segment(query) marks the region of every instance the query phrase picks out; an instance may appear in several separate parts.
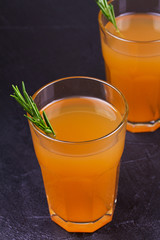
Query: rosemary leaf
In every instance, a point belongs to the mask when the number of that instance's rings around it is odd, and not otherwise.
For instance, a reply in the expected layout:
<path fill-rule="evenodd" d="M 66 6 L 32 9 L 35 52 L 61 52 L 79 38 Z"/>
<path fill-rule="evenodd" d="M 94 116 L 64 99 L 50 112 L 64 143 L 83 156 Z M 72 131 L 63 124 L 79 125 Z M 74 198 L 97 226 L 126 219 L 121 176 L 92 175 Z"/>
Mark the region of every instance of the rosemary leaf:
<path fill-rule="evenodd" d="M 25 86 L 23 80 L 22 83 L 22 89 L 24 97 L 26 101 L 29 105 L 31 108 L 30 99 L 25 89 Z"/>
<path fill-rule="evenodd" d="M 14 95 L 9 95 L 12 97 L 20 104 L 22 108 L 32 116 L 32 111 L 31 113 L 30 108 L 29 109 L 25 102 L 22 102 L 19 98 Z"/>
<path fill-rule="evenodd" d="M 50 128 L 53 134 L 54 136 L 55 134 L 55 133 L 51 125 L 45 112 L 43 110 L 43 116 L 47 126 Z"/>
<path fill-rule="evenodd" d="M 31 96 L 30 98 L 28 94 L 26 91 L 24 82 L 22 82 L 22 87 L 23 97 L 19 90 L 18 86 L 11 85 L 14 91 L 14 93 L 9 96 L 13 97 L 21 106 L 30 116 L 28 116 L 24 114 L 24 116 L 45 133 L 48 135 L 55 137 L 55 133 L 44 111 L 43 112 L 43 119 L 42 117 L 37 107 L 37 106 Z"/>
<path fill-rule="evenodd" d="M 108 0 L 95 0 L 97 4 L 101 10 L 103 14 L 108 20 L 109 21 L 113 24 L 116 29 L 117 32 L 119 32 L 119 30 L 116 23 L 114 9 L 113 5 L 110 3 L 106 1 Z"/>
<path fill-rule="evenodd" d="M 20 99 L 23 103 L 24 101 L 24 99 L 19 90 L 17 86 L 12 85 L 13 89 L 14 89 L 14 93 L 18 99 Z"/>

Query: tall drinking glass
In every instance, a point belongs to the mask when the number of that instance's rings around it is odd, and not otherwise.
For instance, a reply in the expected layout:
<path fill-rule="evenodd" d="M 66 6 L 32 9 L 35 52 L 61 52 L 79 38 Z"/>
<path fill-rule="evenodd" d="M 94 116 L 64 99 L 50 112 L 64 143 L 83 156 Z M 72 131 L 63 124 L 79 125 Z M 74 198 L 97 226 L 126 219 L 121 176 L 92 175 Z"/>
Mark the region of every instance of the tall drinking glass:
<path fill-rule="evenodd" d="M 85 77 L 71 77 L 51 82 L 43 87 L 32 96 L 40 111 L 44 109 L 56 133 L 56 138 L 51 138 L 40 131 L 30 122 L 30 126 L 35 152 L 41 168 L 51 219 L 69 232 L 92 232 L 96 230 L 112 220 L 117 194 L 119 171 L 120 161 L 124 146 L 128 109 L 126 101 L 122 94 L 116 88 L 101 80 Z"/>
<path fill-rule="evenodd" d="M 106 77 L 108 82 L 119 88 L 126 97 L 129 107 L 129 112 L 127 128 L 129 131 L 136 132 L 153 131 L 160 127 L 160 1 L 158 0 L 145 1 L 141 0 L 115 0 L 113 3 L 115 11 L 117 24 L 120 30 L 120 34 L 116 32 L 112 24 L 107 21 L 107 20 L 100 11 L 98 19 L 99 21 L 102 51 L 105 64 Z"/>

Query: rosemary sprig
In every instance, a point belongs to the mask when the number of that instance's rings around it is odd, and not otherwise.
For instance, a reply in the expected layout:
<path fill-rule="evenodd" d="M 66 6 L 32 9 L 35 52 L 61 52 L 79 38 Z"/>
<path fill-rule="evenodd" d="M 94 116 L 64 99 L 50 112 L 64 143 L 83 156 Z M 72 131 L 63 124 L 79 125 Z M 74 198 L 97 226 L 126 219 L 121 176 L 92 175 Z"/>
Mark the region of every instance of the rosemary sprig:
<path fill-rule="evenodd" d="M 119 32 L 119 30 L 116 23 L 114 9 L 113 5 L 111 4 L 112 0 L 107 2 L 107 0 L 95 0 L 97 4 L 101 10 L 103 14 L 108 20 L 109 21 L 113 24 L 117 32 Z"/>
<path fill-rule="evenodd" d="M 19 90 L 18 86 L 11 85 L 14 91 L 15 92 L 11 95 L 10 96 L 14 98 L 22 107 L 30 116 L 28 116 L 25 114 L 23 115 L 27 118 L 35 125 L 43 131 L 48 135 L 53 135 L 55 138 L 55 133 L 49 121 L 45 112 L 43 110 L 43 119 L 37 107 L 31 96 L 30 97 L 26 91 L 24 82 L 22 82 L 22 87 L 23 97 Z"/>

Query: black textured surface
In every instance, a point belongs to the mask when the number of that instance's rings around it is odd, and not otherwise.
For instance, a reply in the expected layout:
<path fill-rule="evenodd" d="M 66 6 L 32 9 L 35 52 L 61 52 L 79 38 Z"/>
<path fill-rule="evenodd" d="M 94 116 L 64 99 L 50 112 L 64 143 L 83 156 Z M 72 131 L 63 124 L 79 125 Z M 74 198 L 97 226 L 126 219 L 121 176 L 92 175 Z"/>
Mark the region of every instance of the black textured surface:
<path fill-rule="evenodd" d="M 13 0 L 15 1 L 6 0 L 0 2 L 0 77 L 1 81 L 0 90 L 0 123 L 1 128 L 0 135 L 0 240 L 29 240 L 38 239 L 43 240 L 60 239 L 77 240 L 81 239 L 88 240 L 120 240 L 124 239 L 135 240 L 160 240 L 160 129 L 153 133 L 149 133 L 137 134 L 127 133 L 125 150 L 122 158 L 119 187 L 118 201 L 114 216 L 113 221 L 104 227 L 92 234 L 84 234 L 68 233 L 50 220 L 44 189 L 39 166 L 34 153 L 30 134 L 28 126 L 23 116 L 23 112 L 20 108 L 8 95 L 12 92 L 11 83 L 20 84 L 23 79 L 31 94 L 40 87 L 48 82 L 65 76 L 82 75 L 91 76 L 104 79 L 104 75 L 103 60 L 101 54 L 99 34 L 97 19 L 98 10 L 96 5 L 93 0 L 78 1 L 72 0 Z"/>

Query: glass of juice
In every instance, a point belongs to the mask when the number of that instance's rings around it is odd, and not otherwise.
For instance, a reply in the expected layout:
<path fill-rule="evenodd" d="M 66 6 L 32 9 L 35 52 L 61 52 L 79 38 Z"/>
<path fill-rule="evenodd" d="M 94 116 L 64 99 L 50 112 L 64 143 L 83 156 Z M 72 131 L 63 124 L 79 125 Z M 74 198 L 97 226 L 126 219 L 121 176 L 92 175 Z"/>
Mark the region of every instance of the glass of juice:
<path fill-rule="evenodd" d="M 108 82 L 120 89 L 126 98 L 129 106 L 129 111 L 127 129 L 132 132 L 138 132 L 153 131 L 160 127 L 160 4 L 159 0 L 144 1 L 134 0 L 115 0 L 113 3 L 115 11 L 116 20 L 120 33 L 116 32 L 114 27 L 103 15 L 101 10 L 98 17 L 100 29 L 102 52 L 105 64 L 106 78 Z"/>
<path fill-rule="evenodd" d="M 87 77 L 71 77 L 62 79 L 49 83 L 36 92 L 33 97 L 40 111 L 45 110 L 46 113 L 56 134 L 55 138 L 45 135 L 30 122 L 30 127 L 35 151 L 42 173 L 51 219 L 69 232 L 92 232 L 96 230 L 112 220 L 114 210 L 116 202 L 120 162 L 121 157 L 124 147 L 128 109 L 126 100 L 118 90 L 104 81 Z"/>

